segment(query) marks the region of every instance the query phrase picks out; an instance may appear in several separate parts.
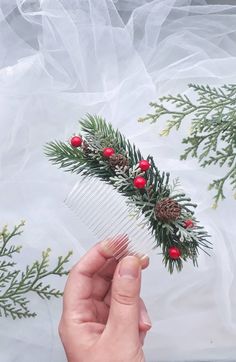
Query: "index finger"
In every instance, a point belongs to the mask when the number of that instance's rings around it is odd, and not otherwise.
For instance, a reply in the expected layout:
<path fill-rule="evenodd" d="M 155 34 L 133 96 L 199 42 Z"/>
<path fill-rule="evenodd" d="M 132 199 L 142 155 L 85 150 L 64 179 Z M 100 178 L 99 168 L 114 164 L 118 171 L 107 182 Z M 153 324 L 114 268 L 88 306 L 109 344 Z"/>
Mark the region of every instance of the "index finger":
<path fill-rule="evenodd" d="M 88 299 L 92 296 L 93 288 L 93 276 L 105 265 L 106 261 L 112 257 L 113 253 L 111 248 L 106 248 L 107 241 L 97 244 L 88 251 L 81 259 L 71 270 L 68 277 L 65 288 L 64 292 L 63 303 L 63 311 L 78 312 L 80 306 L 82 301 Z M 117 236 L 117 242 L 126 244 L 127 240 L 127 236 Z"/>

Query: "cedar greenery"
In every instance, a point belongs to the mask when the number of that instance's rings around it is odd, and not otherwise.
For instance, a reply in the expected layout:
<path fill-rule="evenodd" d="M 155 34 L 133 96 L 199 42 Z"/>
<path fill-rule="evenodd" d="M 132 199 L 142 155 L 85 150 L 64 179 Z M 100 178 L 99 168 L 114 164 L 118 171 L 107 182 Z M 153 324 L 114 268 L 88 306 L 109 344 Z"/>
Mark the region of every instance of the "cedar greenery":
<path fill-rule="evenodd" d="M 225 199 L 224 188 L 227 181 L 231 186 L 236 199 L 236 84 L 223 85 L 219 88 L 201 85 L 189 84 L 189 88 L 193 90 L 197 96 L 195 101 L 191 100 L 186 94 L 169 95 L 160 98 L 158 102 L 153 102 L 149 104 L 153 109 L 153 113 L 149 113 L 144 117 L 139 119 L 140 122 L 148 121 L 155 122 L 164 116 L 168 117 L 166 128 L 160 134 L 164 136 L 169 135 L 170 131 L 175 128 L 178 130 L 187 117 L 192 117 L 192 121 L 190 133 L 188 137 L 183 138 L 182 143 L 187 145 L 184 152 L 180 157 L 181 160 L 186 160 L 189 156 L 197 158 L 201 167 L 206 167 L 213 165 L 225 166 L 226 170 L 224 176 L 213 180 L 209 186 L 209 190 L 215 190 L 214 201 L 212 207 L 216 208 L 220 200 Z"/>
<path fill-rule="evenodd" d="M 7 226 L 4 226 L 0 234 L 0 317 L 23 318 L 35 317 L 37 313 L 31 312 L 28 307 L 29 303 L 28 294 L 31 292 L 35 293 L 43 299 L 50 299 L 54 297 L 58 298 L 62 295 L 62 291 L 52 288 L 47 282 L 45 285 L 44 280 L 51 275 L 63 276 L 69 273 L 63 268 L 69 260 L 72 254 L 71 250 L 66 256 L 59 256 L 56 265 L 50 269 L 49 262 L 50 249 L 43 251 L 40 259 L 27 266 L 24 271 L 19 270 L 13 260 L 16 253 L 20 253 L 22 246 L 11 244 L 12 239 L 22 234 L 22 227 L 24 226 L 24 222 L 19 223 L 21 224 L 15 226 L 12 231 L 9 231 Z"/>
<path fill-rule="evenodd" d="M 183 261 L 191 259 L 194 265 L 197 265 L 197 259 L 200 249 L 206 250 L 210 245 L 207 232 L 199 225 L 194 215 L 193 209 L 197 206 L 192 203 L 190 198 L 186 196 L 183 192 L 178 192 L 178 180 L 174 180 L 172 185 L 169 181 L 170 176 L 168 172 L 161 172 L 155 164 L 153 157 L 150 154 L 147 159 L 151 165 L 150 169 L 143 172 L 138 166 L 138 162 L 144 158 L 139 150 L 132 144 L 117 130 L 113 129 L 112 125 L 99 116 L 86 115 L 86 118 L 80 121 L 81 129 L 83 136 L 83 141 L 86 146 L 86 153 L 82 148 L 74 148 L 68 143 L 57 141 L 50 142 L 45 147 L 45 152 L 53 164 L 55 164 L 68 171 L 84 175 L 92 175 L 100 179 L 109 183 L 121 193 L 127 197 L 127 203 L 131 209 L 136 210 L 136 214 L 141 213 L 145 215 L 149 227 L 156 240 L 156 246 L 160 246 L 162 249 L 164 263 L 172 273 L 175 267 L 179 272 L 183 266 Z M 167 222 L 158 220 L 155 215 L 155 204 L 165 198 L 170 198 L 176 201 L 181 207 L 181 211 L 179 219 Z M 106 147 L 114 147 L 116 154 L 122 155 L 128 159 L 128 165 L 120 167 L 118 165 L 114 168 L 110 166 L 109 161 L 103 157 L 102 150 Z M 133 184 L 133 179 L 137 176 L 143 176 L 148 180 L 145 189 L 136 189 Z M 174 260 L 169 257 L 168 251 L 171 246 L 177 246 L 181 251 L 181 258 Z M 194 222 L 194 227 L 190 229 L 186 229 L 183 225 L 185 220 L 191 218 Z"/>

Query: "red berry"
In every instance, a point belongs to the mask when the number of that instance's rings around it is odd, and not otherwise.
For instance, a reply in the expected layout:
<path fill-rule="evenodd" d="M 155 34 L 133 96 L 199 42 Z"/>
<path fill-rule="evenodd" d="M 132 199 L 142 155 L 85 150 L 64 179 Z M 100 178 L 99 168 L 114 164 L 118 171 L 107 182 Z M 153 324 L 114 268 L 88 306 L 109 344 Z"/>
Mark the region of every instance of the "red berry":
<path fill-rule="evenodd" d="M 116 151 L 112 148 L 108 147 L 106 148 L 104 148 L 103 151 L 103 156 L 107 158 L 111 157 L 115 152 Z"/>
<path fill-rule="evenodd" d="M 188 228 L 192 228 L 194 225 L 193 221 L 190 219 L 186 219 L 188 220 L 185 220 L 183 225 L 185 229 L 186 228 L 187 229 Z"/>
<path fill-rule="evenodd" d="M 169 255 L 171 259 L 175 260 L 179 259 L 180 255 L 181 257 L 181 253 L 180 249 L 174 246 L 172 247 L 170 247 L 168 251 Z"/>
<path fill-rule="evenodd" d="M 133 181 L 133 183 L 135 187 L 140 189 L 145 187 L 145 186 L 147 182 L 147 181 L 144 177 L 140 176 L 137 176 Z"/>
<path fill-rule="evenodd" d="M 82 138 L 79 136 L 75 136 L 73 137 L 72 137 L 70 141 L 71 145 L 71 146 L 77 148 L 75 147 L 80 147 L 82 143 Z"/>
<path fill-rule="evenodd" d="M 146 160 L 140 160 L 139 162 L 139 166 L 142 171 L 147 171 L 150 167 L 151 166 L 149 162 Z"/>

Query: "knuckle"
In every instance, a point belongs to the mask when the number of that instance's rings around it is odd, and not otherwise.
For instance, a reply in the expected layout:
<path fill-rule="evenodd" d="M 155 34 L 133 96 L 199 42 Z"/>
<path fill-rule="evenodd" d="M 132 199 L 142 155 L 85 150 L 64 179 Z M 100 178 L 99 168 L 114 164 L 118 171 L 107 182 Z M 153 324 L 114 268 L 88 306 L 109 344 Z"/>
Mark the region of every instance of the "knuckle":
<path fill-rule="evenodd" d="M 77 275 L 78 277 L 78 275 L 86 277 L 91 278 L 92 275 L 88 271 L 83 268 L 80 262 L 79 262 L 73 266 L 70 272 L 70 274 Z"/>
<path fill-rule="evenodd" d="M 114 293 L 114 297 L 115 301 L 119 303 L 120 304 L 127 305 L 131 305 L 135 304 L 136 300 L 136 297 L 131 295 L 127 294 L 117 291 L 118 292 Z"/>

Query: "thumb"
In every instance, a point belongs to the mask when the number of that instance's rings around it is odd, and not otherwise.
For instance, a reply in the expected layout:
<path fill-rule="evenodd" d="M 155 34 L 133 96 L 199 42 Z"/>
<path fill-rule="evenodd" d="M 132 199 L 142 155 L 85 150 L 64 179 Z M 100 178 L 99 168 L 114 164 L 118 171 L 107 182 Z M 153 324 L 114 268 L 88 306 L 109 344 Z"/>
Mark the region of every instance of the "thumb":
<path fill-rule="evenodd" d="M 119 336 L 119 339 L 124 338 L 127 340 L 127 334 L 137 342 L 139 338 L 139 297 L 141 281 L 141 269 L 140 260 L 134 256 L 127 256 L 120 261 L 115 271 L 112 283 L 110 310 L 107 324 L 107 328 L 112 336 Z"/>

